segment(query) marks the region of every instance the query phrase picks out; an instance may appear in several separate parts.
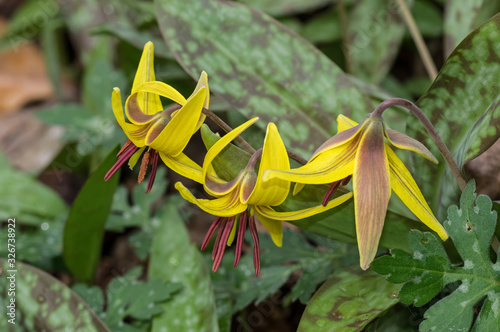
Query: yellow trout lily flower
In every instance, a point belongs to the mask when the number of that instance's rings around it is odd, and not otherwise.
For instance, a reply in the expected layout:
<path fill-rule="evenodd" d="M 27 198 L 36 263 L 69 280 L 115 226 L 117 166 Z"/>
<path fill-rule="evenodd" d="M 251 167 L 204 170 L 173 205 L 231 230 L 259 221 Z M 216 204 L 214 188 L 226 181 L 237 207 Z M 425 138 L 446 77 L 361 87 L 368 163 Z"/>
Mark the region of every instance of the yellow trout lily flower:
<path fill-rule="evenodd" d="M 106 182 L 128 159 L 130 168 L 134 166 L 142 155 L 142 162 L 139 174 L 139 184 L 144 178 L 149 163 L 152 167 L 146 192 L 150 191 L 154 181 L 159 156 L 169 168 L 182 175 L 202 183 L 201 172 L 201 167 L 194 162 L 182 152 L 193 134 L 199 129 L 205 118 L 202 112 L 203 107 L 208 108 L 209 102 L 209 94 L 207 76 L 203 71 L 192 95 L 187 100 L 174 88 L 164 83 L 155 81 L 154 66 L 154 50 L 153 43 L 148 42 L 144 48 L 133 84 L 132 91 L 125 104 L 125 116 L 123 109 L 121 96 L 119 88 L 114 88 L 112 95 L 112 106 L 114 114 L 119 124 L 129 139 L 117 154 L 118 160 L 105 177 Z M 160 95 L 175 102 L 174 106 L 164 110 L 160 99 Z"/>
<path fill-rule="evenodd" d="M 226 244 L 230 245 L 233 241 L 237 230 L 236 249 L 234 267 L 238 264 L 241 254 L 245 231 L 248 223 L 254 244 L 254 263 L 256 276 L 260 271 L 260 256 L 258 235 L 255 223 L 258 219 L 271 235 L 273 242 L 281 248 L 283 235 L 282 226 L 282 221 L 302 219 L 330 209 L 342 203 L 352 197 L 352 192 L 330 201 L 327 206 L 319 206 L 292 212 L 278 212 L 270 207 L 280 205 L 286 198 L 290 189 L 290 184 L 289 180 L 274 179 L 264 183 L 261 178 L 264 171 L 268 169 L 289 170 L 290 166 L 287 152 L 276 127 L 272 122 L 268 125 L 263 147 L 252 156 L 246 168 L 242 170 L 234 180 L 227 182 L 218 178 L 211 165 L 214 158 L 234 139 L 259 118 L 253 118 L 224 136 L 213 145 L 207 153 L 203 166 L 204 188 L 211 195 L 218 198 L 212 200 L 206 199 L 196 199 L 187 188 L 178 181 L 175 186 L 184 199 L 196 205 L 206 212 L 219 217 L 211 226 L 202 244 L 202 251 L 206 248 L 216 229 L 219 228 L 212 255 L 214 273 L 220 265 Z M 255 168 L 259 157 L 261 161 L 257 174 Z"/>
<path fill-rule="evenodd" d="M 362 123 L 358 124 L 344 116 L 340 115 L 337 120 L 338 124 L 338 134 L 327 141 L 317 150 L 307 164 L 299 168 L 291 170 L 267 170 L 263 176 L 264 181 L 273 181 L 278 178 L 304 184 L 317 184 L 347 182 L 352 175 L 358 248 L 360 253 L 360 262 L 361 268 L 366 270 L 374 259 L 382 231 L 387 208 L 392 189 L 416 217 L 433 230 L 445 241 L 448 237 L 446 231 L 433 214 L 410 173 L 403 163 L 396 155 L 385 141 L 384 137 L 393 145 L 399 148 L 413 151 L 435 163 L 438 161 L 423 144 L 399 132 L 386 128 L 382 118 L 371 113 L 365 118 Z"/>

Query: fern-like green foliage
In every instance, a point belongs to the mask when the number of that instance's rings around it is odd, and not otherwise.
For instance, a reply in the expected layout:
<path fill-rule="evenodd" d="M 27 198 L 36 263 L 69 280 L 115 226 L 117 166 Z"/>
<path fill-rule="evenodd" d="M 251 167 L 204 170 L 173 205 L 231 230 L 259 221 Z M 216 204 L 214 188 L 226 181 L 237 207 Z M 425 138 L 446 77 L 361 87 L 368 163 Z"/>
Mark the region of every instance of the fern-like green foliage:
<path fill-rule="evenodd" d="M 372 267 L 378 273 L 387 275 L 387 280 L 393 283 L 405 283 L 399 293 L 400 300 L 405 303 L 412 303 L 416 306 L 423 306 L 441 292 L 446 285 L 456 282 L 460 283 L 457 289 L 431 306 L 424 314 L 424 320 L 420 325 L 420 331 L 498 331 L 500 324 L 500 261 L 493 262 L 490 253 L 490 245 L 495 229 L 497 214 L 492 208 L 492 202 L 489 197 L 475 194 L 475 184 L 472 180 L 463 192 L 460 201 L 460 208 L 453 204 L 448 210 L 448 219 L 443 224 L 463 261 L 460 265 L 452 264 L 442 245 L 433 234 L 413 230 L 409 235 L 409 244 L 413 255 L 398 249 L 391 250 L 391 255 L 381 257 L 373 262 Z M 474 309 L 480 312 L 474 322 Z"/>

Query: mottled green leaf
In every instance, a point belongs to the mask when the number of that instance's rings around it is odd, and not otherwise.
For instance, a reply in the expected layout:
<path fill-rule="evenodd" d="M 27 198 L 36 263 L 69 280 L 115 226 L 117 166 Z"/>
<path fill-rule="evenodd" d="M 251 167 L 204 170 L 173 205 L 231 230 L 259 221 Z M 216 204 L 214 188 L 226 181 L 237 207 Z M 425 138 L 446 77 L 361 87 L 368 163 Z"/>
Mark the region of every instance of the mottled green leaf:
<path fill-rule="evenodd" d="M 477 22 L 477 18 L 484 1 L 485 0 L 453 1 L 449 0 L 445 2 L 444 23 L 444 44 L 445 56 L 448 56 L 452 51 L 464 38 L 482 22 Z"/>
<path fill-rule="evenodd" d="M 332 278 L 326 281 L 309 302 L 302 317 L 298 328 L 299 332 L 314 331 L 359 331 L 380 314 L 398 302 L 396 294 L 400 287 L 389 283 L 382 277 L 371 271 L 362 271 L 358 268 L 351 268 L 334 274 Z"/>
<path fill-rule="evenodd" d="M 323 54 L 285 27 L 266 15 L 240 4 L 221 2 L 214 0 L 155 0 L 157 17 L 164 38 L 176 58 L 193 78 L 197 79 L 202 69 L 208 73 L 211 91 L 221 96 L 246 116 L 260 116 L 259 126 L 264 129 L 268 122 L 276 122 L 285 144 L 307 156 L 333 134 L 336 128 L 336 116 L 341 112 L 356 119 L 362 119 L 374 105 L 341 70 Z"/>
<path fill-rule="evenodd" d="M 37 181 L 27 174 L 16 171 L 11 168 L 4 156 L 0 152 L 0 219 L 5 220 L 9 218 L 15 218 L 18 223 L 39 226 L 44 222 L 50 222 L 67 212 L 67 207 L 58 194 L 48 187 Z"/>
<path fill-rule="evenodd" d="M 173 55 L 163 41 L 163 40 L 154 35 L 148 31 L 143 31 L 139 30 L 135 27 L 125 24 L 107 23 L 94 28 L 89 33 L 96 35 L 111 35 L 129 43 L 139 49 L 142 50 L 148 41 L 153 41 L 155 56 L 167 59 L 173 59 Z"/>
<path fill-rule="evenodd" d="M 6 258 L 0 258 L 1 271 L 0 276 L 0 294 L 6 294 L 0 298 L 1 310 L 0 329 L 5 332 L 15 327 L 6 321 L 13 318 L 15 323 L 26 331 L 64 331 L 68 330 L 80 332 L 95 332 L 110 331 L 82 299 L 63 283 L 45 272 L 29 265 L 17 261 L 14 267 L 8 265 Z M 15 317 L 6 315 L 11 311 L 6 305 L 11 305 L 11 299 L 15 299 Z M 15 279 L 7 279 L 13 275 Z M 15 287 L 10 283 L 14 280 Z M 16 294 L 9 295 L 10 291 Z"/>
<path fill-rule="evenodd" d="M 352 64 L 352 68 L 355 75 L 370 82 L 378 84 L 386 77 L 398 53 L 400 45 L 406 29 L 406 26 L 401 14 L 399 6 L 396 0 L 362 0 L 357 2 L 349 16 L 348 27 L 348 36 L 349 40 L 343 46 L 344 51 L 348 60 Z M 410 5 L 414 1 L 406 1 Z"/>
<path fill-rule="evenodd" d="M 270 15 L 277 16 L 281 16 L 299 13 L 307 12 L 324 6 L 328 4 L 333 2 L 333 0 L 310 0 L 306 1 L 300 0 L 239 0 L 239 2 L 243 3 L 253 8 L 266 13 Z"/>
<path fill-rule="evenodd" d="M 495 331 L 500 323 L 500 263 L 496 258 L 494 263 L 490 257 L 490 245 L 497 221 L 497 213 L 492 210 L 492 200 L 484 195 L 475 196 L 475 182 L 470 181 L 460 199 L 460 208 L 453 204 L 448 210 L 448 219 L 443 223 L 463 261 L 463 266 L 454 266 L 440 243 L 434 235 L 417 231 L 410 233 L 409 240 L 412 254 L 396 250 L 391 250 L 391 256 L 384 256 L 372 262 L 372 268 L 379 273 L 388 275 L 387 280 L 394 283 L 405 283 L 398 294 L 401 301 L 419 306 L 426 304 L 450 283 L 459 282 L 459 287 L 449 295 L 441 299 L 427 310 L 424 316 L 425 320 L 420 325 L 420 331 L 469 331 L 472 323 L 472 331 Z M 477 319 L 473 322 L 474 311 L 480 311 Z M 482 306 L 478 308 L 478 303 L 484 300 Z"/>
<path fill-rule="evenodd" d="M 67 267 L 76 277 L 83 281 L 89 281 L 93 278 L 100 257 L 104 227 L 110 211 L 114 193 L 118 183 L 120 170 L 111 179 L 105 182 L 104 176 L 116 161 L 116 153 L 120 150 L 116 146 L 92 174 L 79 193 L 72 206 L 64 229 L 63 250 L 63 256 Z"/>
<path fill-rule="evenodd" d="M 162 222 L 156 232 L 152 246 L 148 272 L 149 278 L 159 279 L 165 282 L 180 282 L 183 286 L 182 290 L 171 300 L 162 305 L 164 312 L 154 317 L 152 331 L 161 331 L 165 329 L 169 331 L 191 330 L 196 331 L 218 331 L 217 318 L 214 293 L 208 270 L 197 248 L 191 244 L 185 225 L 174 204 L 168 203 L 160 212 Z"/>
<path fill-rule="evenodd" d="M 457 162 L 460 168 L 466 163 L 475 158 L 494 144 L 500 135 L 500 94 L 485 111 L 471 128 L 457 147 L 456 152 Z"/>
<path fill-rule="evenodd" d="M 454 50 L 441 70 L 438 76 L 426 93 L 420 98 L 417 104 L 430 119 L 456 159 L 462 141 L 467 137 L 468 141 L 474 142 L 477 137 L 467 136 L 476 123 L 485 113 L 494 100 L 500 95 L 500 49 L 500 14 L 496 16 L 474 31 Z M 430 206 L 440 219 L 445 215 L 445 208 L 451 204 L 459 191 L 452 177 L 444 176 L 447 166 L 434 144 L 415 117 L 409 116 L 407 134 L 426 144 L 441 163 L 436 166 L 418 156 L 414 157 L 414 170 L 418 170 L 414 175 L 424 195 L 430 202 Z M 481 142 L 466 152 L 469 157 L 478 155 L 486 150 L 500 135 L 493 111 L 490 118 L 486 117 L 488 127 L 482 127 L 482 132 L 475 132 L 480 135 Z"/>

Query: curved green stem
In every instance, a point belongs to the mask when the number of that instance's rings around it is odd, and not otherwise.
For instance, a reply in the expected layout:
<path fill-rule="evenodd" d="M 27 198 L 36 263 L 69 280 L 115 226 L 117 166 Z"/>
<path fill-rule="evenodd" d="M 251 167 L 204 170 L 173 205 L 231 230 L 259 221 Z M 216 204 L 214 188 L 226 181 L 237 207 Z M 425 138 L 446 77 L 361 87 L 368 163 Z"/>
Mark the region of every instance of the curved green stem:
<path fill-rule="evenodd" d="M 233 130 L 231 127 L 220 118 L 212 112 L 209 110 L 205 108 L 203 108 L 202 113 L 204 114 L 217 124 L 220 128 L 227 132 L 229 132 Z M 256 151 L 253 147 L 240 136 L 237 136 L 235 139 L 246 151 L 253 155 Z"/>
<path fill-rule="evenodd" d="M 372 114 L 375 116 L 381 116 L 384 110 L 392 106 L 401 106 L 406 108 L 414 114 L 424 126 L 428 133 L 435 143 L 443 157 L 447 163 L 457 182 L 462 191 L 463 191 L 466 185 L 466 181 L 447 147 L 430 121 L 424 113 L 413 103 L 407 100 L 400 98 L 392 98 L 381 103 Z"/>

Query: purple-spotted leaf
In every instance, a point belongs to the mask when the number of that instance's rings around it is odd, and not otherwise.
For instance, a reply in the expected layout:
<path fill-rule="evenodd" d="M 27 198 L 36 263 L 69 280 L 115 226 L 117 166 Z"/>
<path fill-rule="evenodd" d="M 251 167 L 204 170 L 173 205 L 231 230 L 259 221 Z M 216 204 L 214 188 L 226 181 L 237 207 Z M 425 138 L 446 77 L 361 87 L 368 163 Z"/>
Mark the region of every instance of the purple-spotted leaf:
<path fill-rule="evenodd" d="M 460 168 L 469 161 L 475 158 L 495 143 L 499 135 L 498 131 L 500 130 L 500 94 L 479 118 L 462 140 L 456 150 L 457 162 Z"/>
<path fill-rule="evenodd" d="M 454 156 L 456 160 L 465 162 L 483 152 L 500 137 L 500 130 L 498 112 L 492 104 L 500 94 L 500 25 L 500 14 L 498 14 L 468 35 L 452 53 L 441 70 L 438 76 L 431 86 L 417 103 L 433 124 Z M 438 150 L 421 125 L 414 117 L 409 117 L 407 135 L 416 138 L 427 146 L 441 163 L 437 166 L 419 157 L 413 157 L 414 175 L 422 190 L 425 197 L 430 200 L 430 206 L 440 219 L 445 216 L 445 207 L 452 204 L 458 192 L 458 188 L 451 177 L 445 175 L 447 167 Z M 463 145 L 464 139 L 473 143 L 464 152 Z M 472 130 L 480 124 L 481 130 Z"/>
<path fill-rule="evenodd" d="M 325 331 L 360 331 L 371 321 L 388 309 L 399 302 L 397 296 L 400 286 L 391 284 L 382 277 L 371 271 L 362 271 L 357 268 L 350 268 L 337 272 L 330 279 L 325 282 L 308 303 L 301 320 L 297 331 L 302 332 Z"/>
<path fill-rule="evenodd" d="M 270 15 L 277 16 L 283 16 L 293 14 L 302 13 L 320 8 L 327 5 L 333 1 L 331 0 L 310 0 L 306 1 L 302 0 L 238 0 L 241 2 L 253 8 L 264 12 Z"/>
<path fill-rule="evenodd" d="M 491 15 L 484 18 L 485 15 L 488 15 L 488 10 L 493 10 L 492 6 L 486 3 L 495 3 L 495 1 L 474 0 L 470 1 L 445 1 L 444 20 L 444 48 L 445 56 L 448 56 L 453 50 L 468 34 L 468 33 L 476 28 L 488 18 L 496 12 L 492 12 Z"/>
<path fill-rule="evenodd" d="M 347 58 L 347 61 L 351 63 L 353 72 L 356 76 L 372 83 L 379 84 L 386 76 L 391 68 L 396 57 L 406 29 L 406 25 L 400 12 L 400 8 L 395 0 L 363 0 L 357 1 L 349 16 L 348 27 L 348 41 L 342 45 Z M 405 2 L 411 5 L 413 0 Z"/>
<path fill-rule="evenodd" d="M 61 331 L 65 330 L 78 331 L 95 331 L 106 332 L 110 331 L 86 302 L 66 285 L 46 272 L 25 263 L 16 262 L 15 267 L 11 266 L 5 258 L 0 258 L 0 294 L 1 292 L 0 303 L 2 307 L 2 319 L 0 319 L 0 330 L 5 331 Z M 11 283 L 15 283 L 14 288 Z M 11 302 L 14 298 L 16 302 Z"/>
<path fill-rule="evenodd" d="M 286 146 L 309 156 L 312 151 L 335 132 L 336 127 L 335 118 L 340 112 L 356 119 L 362 119 L 375 105 L 336 64 L 306 41 L 267 15 L 238 3 L 209 0 L 155 0 L 156 12 L 161 31 L 174 56 L 192 77 L 197 77 L 202 69 L 208 73 L 212 92 L 222 97 L 247 117 L 260 116 L 258 125 L 265 129 L 267 122 L 276 122 Z"/>

